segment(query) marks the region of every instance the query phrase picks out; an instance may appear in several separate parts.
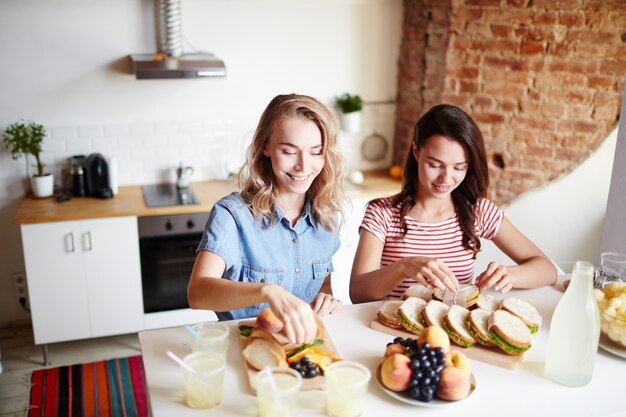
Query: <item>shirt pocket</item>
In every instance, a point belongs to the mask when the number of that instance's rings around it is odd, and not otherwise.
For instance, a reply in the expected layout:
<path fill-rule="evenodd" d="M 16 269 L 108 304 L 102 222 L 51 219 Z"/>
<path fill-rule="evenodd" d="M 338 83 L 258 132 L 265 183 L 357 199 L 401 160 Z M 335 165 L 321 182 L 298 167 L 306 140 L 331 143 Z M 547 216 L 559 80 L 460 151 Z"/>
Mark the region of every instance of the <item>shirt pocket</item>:
<path fill-rule="evenodd" d="M 318 293 L 324 283 L 326 277 L 334 271 L 332 261 L 330 257 L 315 261 L 314 261 L 312 265 L 313 272 L 311 281 L 307 287 L 306 293 L 307 301 L 312 302 L 315 297 Z"/>
<path fill-rule="evenodd" d="M 274 284 L 282 286 L 284 279 L 284 269 L 280 268 L 259 268 L 243 264 L 243 278 L 244 282 L 264 284 Z M 266 303 L 262 303 L 249 307 L 250 312 L 249 316 L 256 316 L 263 309 L 270 306 Z"/>

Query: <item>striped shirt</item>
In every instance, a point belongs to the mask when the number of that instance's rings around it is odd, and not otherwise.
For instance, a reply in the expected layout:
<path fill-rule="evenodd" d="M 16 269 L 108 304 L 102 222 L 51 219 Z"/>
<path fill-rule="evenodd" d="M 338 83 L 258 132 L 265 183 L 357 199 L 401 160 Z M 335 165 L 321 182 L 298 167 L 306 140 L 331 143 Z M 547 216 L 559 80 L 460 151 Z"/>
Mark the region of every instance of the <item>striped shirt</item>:
<path fill-rule="evenodd" d="M 468 283 L 472 281 L 474 265 L 473 252 L 465 248 L 462 243 L 462 231 L 457 214 L 439 223 L 424 223 L 406 215 L 407 234 L 403 236 L 403 229 L 400 217 L 400 205 L 391 206 L 392 196 L 374 201 L 369 203 L 360 228 L 370 232 L 384 243 L 384 247 L 380 264 L 381 268 L 390 264 L 404 257 L 413 256 L 420 256 L 440 259 L 451 269 L 460 283 Z M 490 200 L 482 198 L 477 203 L 477 214 L 475 224 L 478 237 L 491 240 L 496 234 L 504 216 L 503 211 Z M 409 286 L 416 283 L 413 277 L 406 277 L 386 298 L 399 298 Z"/>

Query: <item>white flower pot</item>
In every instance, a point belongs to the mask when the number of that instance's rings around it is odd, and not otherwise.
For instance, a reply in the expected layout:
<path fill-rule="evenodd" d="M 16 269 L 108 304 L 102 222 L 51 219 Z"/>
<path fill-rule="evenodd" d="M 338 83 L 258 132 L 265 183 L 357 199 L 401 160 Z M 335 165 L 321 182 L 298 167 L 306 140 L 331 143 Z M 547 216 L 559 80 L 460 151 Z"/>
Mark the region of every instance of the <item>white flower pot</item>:
<path fill-rule="evenodd" d="M 35 196 L 40 198 L 52 196 L 54 192 L 54 179 L 53 174 L 47 174 L 43 176 L 33 176 L 30 178 L 32 191 Z"/>
<path fill-rule="evenodd" d="M 341 122 L 342 128 L 345 132 L 350 133 L 357 133 L 360 131 L 361 123 L 361 111 L 356 111 L 358 112 L 354 112 L 341 114 Z"/>

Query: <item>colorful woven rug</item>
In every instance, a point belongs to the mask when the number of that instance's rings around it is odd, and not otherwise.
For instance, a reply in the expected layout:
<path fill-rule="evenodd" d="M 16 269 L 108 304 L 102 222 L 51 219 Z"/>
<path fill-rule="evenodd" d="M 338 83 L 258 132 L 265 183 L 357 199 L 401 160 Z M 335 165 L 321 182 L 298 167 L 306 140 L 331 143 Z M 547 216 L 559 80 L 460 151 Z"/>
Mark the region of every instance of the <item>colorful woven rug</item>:
<path fill-rule="evenodd" d="M 51 417 L 55 416 L 80 417 L 148 417 L 148 408 L 142 356 L 133 356 L 89 363 L 36 370 L 31 375 L 30 405 L 28 417 Z"/>

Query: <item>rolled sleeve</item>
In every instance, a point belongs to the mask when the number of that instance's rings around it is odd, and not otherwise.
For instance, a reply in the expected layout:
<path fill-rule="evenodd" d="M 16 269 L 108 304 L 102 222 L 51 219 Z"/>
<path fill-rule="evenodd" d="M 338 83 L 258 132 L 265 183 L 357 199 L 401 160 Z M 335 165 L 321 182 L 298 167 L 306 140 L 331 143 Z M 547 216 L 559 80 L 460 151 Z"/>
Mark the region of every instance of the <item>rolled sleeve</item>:
<path fill-rule="evenodd" d="M 236 222 L 231 212 L 225 207 L 219 204 L 214 206 L 211 212 L 201 240 L 197 248 L 196 253 L 204 250 L 215 254 L 221 257 L 224 261 L 227 269 L 234 265 L 239 253 L 239 234 Z"/>

